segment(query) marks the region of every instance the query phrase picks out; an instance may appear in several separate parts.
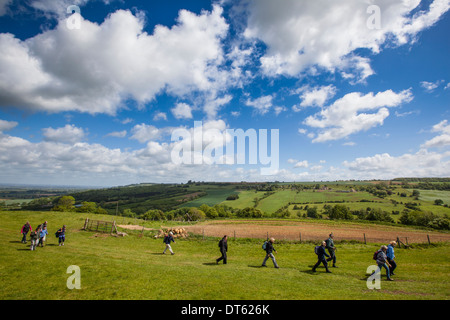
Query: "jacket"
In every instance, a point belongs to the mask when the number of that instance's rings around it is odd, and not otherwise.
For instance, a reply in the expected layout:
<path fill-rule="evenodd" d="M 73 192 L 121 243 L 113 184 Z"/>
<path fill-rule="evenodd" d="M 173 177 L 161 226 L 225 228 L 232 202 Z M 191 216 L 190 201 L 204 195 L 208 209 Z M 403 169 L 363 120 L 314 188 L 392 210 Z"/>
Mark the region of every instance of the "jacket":
<path fill-rule="evenodd" d="M 164 242 L 166 244 L 170 244 L 171 240 L 173 242 L 175 242 L 172 236 L 169 235 L 169 236 L 164 237 L 163 243 Z"/>
<path fill-rule="evenodd" d="M 325 257 L 330 257 L 326 252 L 325 247 L 321 246 L 318 249 L 318 259 L 321 260 L 325 260 Z"/>
<path fill-rule="evenodd" d="M 386 259 L 387 259 L 386 253 L 381 250 L 380 250 L 377 256 L 377 261 L 376 259 L 377 264 L 384 264 L 386 263 Z"/>
<path fill-rule="evenodd" d="M 21 233 L 29 233 L 27 232 L 32 231 L 32 229 L 30 225 L 29 224 L 25 224 L 25 226 L 24 224 L 21 230 Z"/>
<path fill-rule="evenodd" d="M 390 258 L 388 259 L 393 260 L 395 259 L 394 248 L 392 245 L 388 245 L 387 254 L 386 252 L 387 258 Z"/>
<path fill-rule="evenodd" d="M 227 241 L 228 240 L 221 239 L 219 242 L 219 247 L 221 252 L 225 251 L 226 253 L 228 248 Z"/>
<path fill-rule="evenodd" d="M 273 243 L 269 241 L 267 241 L 266 248 L 266 252 L 267 254 L 271 254 L 274 251 L 276 251 L 274 247 L 273 248 Z"/>

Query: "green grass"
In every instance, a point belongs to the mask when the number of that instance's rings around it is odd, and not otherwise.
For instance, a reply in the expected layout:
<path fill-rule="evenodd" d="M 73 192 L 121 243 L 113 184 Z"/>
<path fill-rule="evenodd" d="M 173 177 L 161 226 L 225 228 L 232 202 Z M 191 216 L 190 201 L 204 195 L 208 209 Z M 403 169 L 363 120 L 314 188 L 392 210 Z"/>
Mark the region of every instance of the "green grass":
<path fill-rule="evenodd" d="M 253 207 L 255 203 L 255 201 L 254 203 L 255 198 L 261 199 L 264 195 L 267 192 L 261 191 L 241 191 L 237 194 L 239 194 L 239 199 L 233 200 L 227 200 L 220 203 L 237 209 L 243 209 L 247 207 Z"/>
<path fill-rule="evenodd" d="M 436 199 L 440 199 L 443 200 L 444 204 L 450 205 L 450 192 L 448 191 L 428 190 L 420 190 L 419 189 L 420 193 L 419 199 L 423 201 L 427 201 L 433 203 Z"/>
<path fill-rule="evenodd" d="M 229 195 L 236 194 L 235 188 L 217 188 L 211 187 L 205 190 L 200 189 L 199 191 L 203 191 L 207 192 L 207 195 L 180 205 L 180 207 L 200 207 L 203 203 L 209 206 L 213 206 L 226 200 Z"/>
<path fill-rule="evenodd" d="M 0 212 L 0 284 L 0 299 L 64 299 L 137 299 L 164 300 L 181 299 L 185 300 L 218 299 L 230 300 L 253 299 L 259 300 L 340 299 L 450 299 L 450 244 L 442 244 L 430 247 L 422 246 L 411 249 L 396 249 L 398 269 L 394 282 L 383 281 L 381 290 L 369 290 L 366 286 L 366 268 L 374 262 L 371 258 L 378 245 L 340 244 L 337 255 L 340 269 L 333 269 L 333 274 L 325 274 L 322 267 L 315 275 L 309 271 L 316 260 L 312 244 L 280 243 L 274 245 L 278 251 L 277 260 L 281 268 L 274 269 L 269 259 L 267 268 L 259 268 L 264 256 L 260 241 L 247 239 L 229 240 L 229 265 L 217 265 L 213 262 L 219 255 L 216 239 L 201 240 L 197 237 L 190 240 L 177 240 L 173 247 L 175 255 L 160 255 L 164 248 L 161 240 L 148 237 L 138 237 L 139 232 L 130 232 L 125 238 L 98 235 L 80 230 L 87 215 L 76 213 L 28 212 Z M 49 222 L 50 233 L 47 246 L 33 251 L 20 242 L 20 228 L 27 219 L 34 227 L 45 220 Z M 71 264 L 81 267 L 81 290 L 67 290 L 66 282 L 69 275 L 65 272 Z M 66 246 L 59 247 L 53 233 L 63 223 L 67 225 Z M 111 220 L 115 217 L 90 215 L 90 219 Z M 152 223 L 156 228 L 158 223 Z"/>

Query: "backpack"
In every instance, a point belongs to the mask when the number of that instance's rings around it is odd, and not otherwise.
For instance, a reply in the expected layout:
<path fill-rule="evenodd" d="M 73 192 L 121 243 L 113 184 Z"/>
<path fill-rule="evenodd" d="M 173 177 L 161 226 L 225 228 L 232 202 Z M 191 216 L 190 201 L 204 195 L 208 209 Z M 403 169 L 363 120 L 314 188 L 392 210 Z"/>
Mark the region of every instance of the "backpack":
<path fill-rule="evenodd" d="M 218 247 L 221 248 L 222 246 L 223 240 L 220 240 L 218 244 Z"/>
<path fill-rule="evenodd" d="M 318 255 L 319 254 L 319 250 L 320 246 L 316 246 L 314 250 L 315 254 Z"/>
<path fill-rule="evenodd" d="M 262 249 L 265 250 L 266 250 L 267 246 L 267 241 L 265 241 L 262 246 Z"/>
<path fill-rule="evenodd" d="M 58 230 L 55 234 L 56 237 L 58 238 L 60 234 L 60 230 Z"/>
<path fill-rule="evenodd" d="M 373 255 L 373 260 L 377 260 L 378 252 L 379 254 L 380 250 L 377 250 Z"/>

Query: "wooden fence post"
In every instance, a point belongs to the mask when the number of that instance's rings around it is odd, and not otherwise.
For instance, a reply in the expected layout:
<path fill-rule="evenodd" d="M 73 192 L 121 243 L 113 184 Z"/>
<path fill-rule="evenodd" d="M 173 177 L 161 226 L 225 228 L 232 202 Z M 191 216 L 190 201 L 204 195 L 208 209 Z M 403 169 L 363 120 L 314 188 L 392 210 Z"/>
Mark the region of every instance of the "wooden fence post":
<path fill-rule="evenodd" d="M 234 241 L 236 241 L 236 231 L 234 229 Z"/>
<path fill-rule="evenodd" d="M 299 236 L 300 244 L 302 242 L 302 238 L 301 233 L 300 231 Z"/>
<path fill-rule="evenodd" d="M 428 234 L 427 233 L 428 243 L 431 244 L 430 238 Z"/>
<path fill-rule="evenodd" d="M 399 237 L 397 237 L 397 243 L 399 247 L 400 249 L 401 247 L 401 243 L 399 239 Z"/>
<path fill-rule="evenodd" d="M 366 234 L 364 232 L 364 244 L 368 244 L 366 242 Z"/>

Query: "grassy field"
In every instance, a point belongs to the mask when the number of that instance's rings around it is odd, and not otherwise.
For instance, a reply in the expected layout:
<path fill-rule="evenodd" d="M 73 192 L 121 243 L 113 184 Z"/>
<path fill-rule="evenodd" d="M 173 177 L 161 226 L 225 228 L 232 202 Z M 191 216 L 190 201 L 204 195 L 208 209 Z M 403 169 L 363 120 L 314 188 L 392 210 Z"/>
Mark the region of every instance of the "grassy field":
<path fill-rule="evenodd" d="M 316 259 L 312 244 L 300 244 L 289 242 L 276 244 L 278 262 L 281 268 L 275 270 L 270 261 L 267 268 L 260 267 L 264 254 L 261 248 L 261 241 L 248 239 L 229 240 L 229 265 L 216 265 L 215 260 L 219 255 L 216 239 L 208 238 L 204 242 L 200 239 L 178 240 L 173 245 L 175 256 L 161 254 L 164 248 L 161 240 L 148 237 L 138 237 L 139 232 L 131 232 L 127 237 L 113 237 L 80 230 L 86 217 L 111 221 L 113 217 L 70 213 L 32 212 L 0 212 L 0 254 L 2 258 L 0 264 L 0 299 L 42 299 L 46 300 L 67 299 L 101 299 L 199 300 L 206 299 L 212 300 L 249 299 L 261 300 L 340 299 L 434 299 L 445 300 L 450 298 L 450 245 L 444 244 L 396 250 L 398 269 L 393 283 L 382 278 L 381 290 L 369 290 L 366 286 L 366 268 L 373 263 L 372 254 L 378 247 L 377 243 L 368 245 L 345 243 L 339 244 L 338 257 L 339 268 L 332 270 L 334 274 L 325 274 L 322 267 L 314 275 L 310 270 Z M 43 221 L 48 220 L 50 233 L 47 246 L 33 251 L 20 242 L 20 228 L 27 219 L 34 227 Z M 81 270 L 81 290 L 70 290 L 65 286 L 69 276 L 66 272 L 69 265 L 78 265 Z M 65 247 L 59 247 L 53 234 L 62 224 L 66 224 L 68 229 Z M 149 225 L 158 229 L 160 223 L 154 222 Z M 133 219 L 125 221 L 132 223 Z"/>

